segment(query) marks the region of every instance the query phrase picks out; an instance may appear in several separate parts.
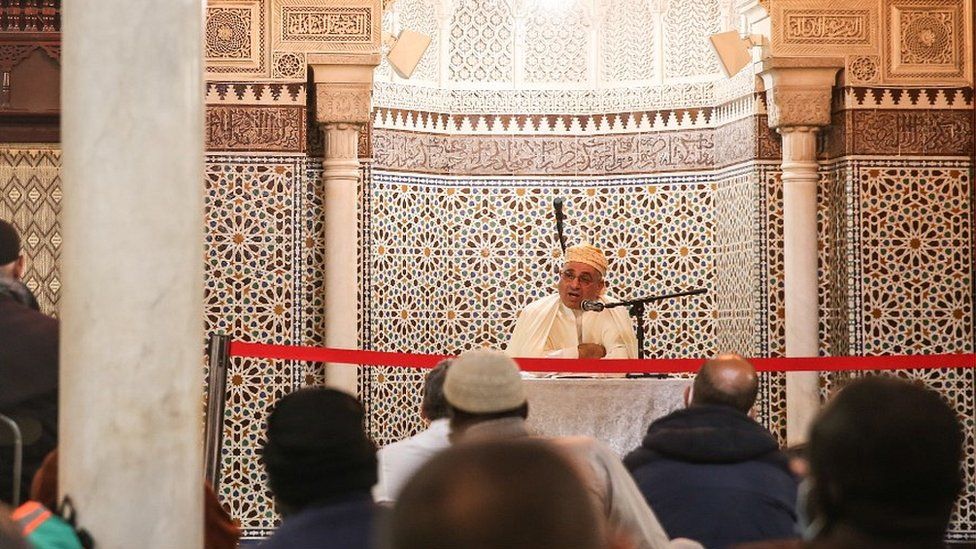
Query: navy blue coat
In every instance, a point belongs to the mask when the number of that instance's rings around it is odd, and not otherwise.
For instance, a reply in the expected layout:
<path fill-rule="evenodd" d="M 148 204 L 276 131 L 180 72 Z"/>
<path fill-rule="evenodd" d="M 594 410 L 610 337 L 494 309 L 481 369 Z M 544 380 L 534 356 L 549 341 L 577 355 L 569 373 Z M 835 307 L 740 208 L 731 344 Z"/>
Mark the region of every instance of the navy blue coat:
<path fill-rule="evenodd" d="M 259 549 L 369 549 L 375 546 L 374 534 L 379 509 L 373 502 L 369 492 L 355 494 L 320 505 L 310 506 L 291 516 L 285 518 L 284 522 L 271 537 L 261 545 Z"/>
<path fill-rule="evenodd" d="M 707 547 L 725 547 L 738 543 L 795 537 L 797 480 L 789 470 L 787 457 L 779 450 L 777 442 L 768 431 L 748 416 L 730 407 L 707 405 L 696 405 L 672 413 L 652 423 L 640 447 L 626 456 L 624 461 L 650 506 L 669 535 L 697 540 Z"/>

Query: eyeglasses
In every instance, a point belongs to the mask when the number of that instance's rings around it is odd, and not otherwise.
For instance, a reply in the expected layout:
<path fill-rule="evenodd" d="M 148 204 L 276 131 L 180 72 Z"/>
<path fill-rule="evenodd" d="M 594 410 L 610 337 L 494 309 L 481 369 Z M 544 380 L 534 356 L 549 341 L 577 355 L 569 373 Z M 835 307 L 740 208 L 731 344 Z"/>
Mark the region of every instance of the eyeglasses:
<path fill-rule="evenodd" d="M 567 282 L 571 282 L 574 280 L 578 280 L 581 286 L 588 286 L 601 280 L 593 278 L 590 274 L 585 273 L 578 275 L 573 270 L 564 270 L 559 273 L 562 280 Z"/>

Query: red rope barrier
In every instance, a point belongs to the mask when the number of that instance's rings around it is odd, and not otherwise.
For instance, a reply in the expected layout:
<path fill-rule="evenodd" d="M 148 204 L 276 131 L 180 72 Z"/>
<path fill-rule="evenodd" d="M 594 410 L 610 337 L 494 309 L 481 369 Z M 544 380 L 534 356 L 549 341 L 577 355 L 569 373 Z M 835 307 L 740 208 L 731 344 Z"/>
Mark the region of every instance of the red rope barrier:
<path fill-rule="evenodd" d="M 785 358 L 755 358 L 750 360 L 758 371 L 782 372 L 797 371 L 843 371 L 959 368 L 976 368 L 976 353 L 962 354 L 861 356 Z M 230 356 L 253 358 L 274 359 L 412 368 L 430 368 L 449 356 L 369 351 L 330 348 L 262 344 L 233 341 L 230 345 Z M 516 358 L 522 371 L 537 372 L 603 373 L 678 373 L 697 372 L 704 359 L 611 359 L 607 360 L 589 359 L 560 359 Z"/>

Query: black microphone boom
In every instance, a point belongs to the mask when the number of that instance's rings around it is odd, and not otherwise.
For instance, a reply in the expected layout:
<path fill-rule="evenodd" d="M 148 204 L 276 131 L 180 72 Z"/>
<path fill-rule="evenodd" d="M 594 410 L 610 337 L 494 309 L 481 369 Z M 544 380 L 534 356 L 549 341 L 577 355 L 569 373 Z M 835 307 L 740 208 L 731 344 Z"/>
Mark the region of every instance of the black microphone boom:
<path fill-rule="evenodd" d="M 553 205 L 556 223 L 557 233 L 561 251 L 565 254 L 565 241 L 563 231 L 564 231 L 563 224 L 564 220 L 563 207 L 564 199 L 561 197 L 556 197 L 553 201 Z"/>
<path fill-rule="evenodd" d="M 596 300 L 585 300 L 581 302 L 581 309 L 585 311 L 601 312 L 605 309 L 613 308 L 623 306 L 631 306 L 637 304 L 663 300 L 678 297 L 704 294 L 708 290 L 704 288 L 698 288 L 696 289 L 688 290 L 665 294 L 611 303 L 606 303 Z"/>

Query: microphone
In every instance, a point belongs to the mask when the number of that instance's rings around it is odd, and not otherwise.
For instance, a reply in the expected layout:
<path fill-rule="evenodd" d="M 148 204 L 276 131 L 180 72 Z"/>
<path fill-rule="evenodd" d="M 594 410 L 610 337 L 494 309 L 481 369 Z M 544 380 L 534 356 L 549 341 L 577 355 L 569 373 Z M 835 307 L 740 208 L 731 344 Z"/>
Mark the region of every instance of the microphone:
<path fill-rule="evenodd" d="M 592 300 L 584 300 L 581 304 L 581 309 L 585 311 L 601 312 L 606 308 L 603 302 Z"/>
<path fill-rule="evenodd" d="M 559 243 L 562 251 L 565 252 L 565 246 L 563 234 L 563 226 L 564 218 L 563 207 L 564 199 L 561 197 L 556 197 L 553 201 L 553 205 L 556 222 L 556 226 Z"/>

